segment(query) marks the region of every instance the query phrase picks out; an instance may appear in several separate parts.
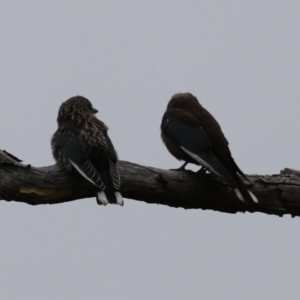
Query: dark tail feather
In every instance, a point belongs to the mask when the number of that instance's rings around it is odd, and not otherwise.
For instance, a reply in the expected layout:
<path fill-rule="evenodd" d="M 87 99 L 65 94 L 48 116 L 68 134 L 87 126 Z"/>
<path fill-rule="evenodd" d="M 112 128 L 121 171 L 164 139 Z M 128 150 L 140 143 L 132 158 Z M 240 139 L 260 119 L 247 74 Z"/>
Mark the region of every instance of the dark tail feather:
<path fill-rule="evenodd" d="M 238 166 L 234 160 L 232 156 L 231 158 L 235 166 L 235 168 L 237 171 L 237 173 L 241 175 L 245 180 L 249 181 L 249 180 L 246 176 Z"/>
<path fill-rule="evenodd" d="M 111 175 L 109 171 L 103 171 L 98 173 L 100 173 L 101 180 L 102 179 L 105 186 L 105 189 L 101 191 L 100 189 L 97 193 L 97 197 L 96 197 L 98 205 L 106 205 L 109 203 L 113 204 L 117 204 L 121 206 L 123 206 L 124 203 L 121 195 L 120 192 L 115 189 L 112 182 Z"/>
<path fill-rule="evenodd" d="M 240 200 L 245 201 L 251 203 L 258 203 L 258 200 L 254 194 L 247 189 L 247 188 L 240 177 L 237 174 L 235 178 L 237 185 L 237 189 L 236 187 L 235 191 L 237 195 Z"/>

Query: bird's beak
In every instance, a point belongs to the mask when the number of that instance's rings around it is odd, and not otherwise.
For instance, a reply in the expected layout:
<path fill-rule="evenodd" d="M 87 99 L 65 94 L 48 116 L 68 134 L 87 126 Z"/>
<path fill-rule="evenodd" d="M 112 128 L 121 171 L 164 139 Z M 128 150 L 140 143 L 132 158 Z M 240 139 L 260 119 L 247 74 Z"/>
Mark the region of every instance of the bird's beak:
<path fill-rule="evenodd" d="M 98 113 L 98 110 L 94 108 L 93 107 L 93 112 L 94 114 Z"/>

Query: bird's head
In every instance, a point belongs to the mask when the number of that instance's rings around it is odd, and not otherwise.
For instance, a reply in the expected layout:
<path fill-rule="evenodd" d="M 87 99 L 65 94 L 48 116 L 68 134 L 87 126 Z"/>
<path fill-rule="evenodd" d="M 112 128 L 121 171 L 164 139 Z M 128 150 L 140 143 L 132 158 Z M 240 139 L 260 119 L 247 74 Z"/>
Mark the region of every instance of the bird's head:
<path fill-rule="evenodd" d="M 94 117 L 98 110 L 93 107 L 91 102 L 86 98 L 82 96 L 74 96 L 62 103 L 59 109 L 57 121 L 59 123 L 70 120 L 74 121 L 86 118 L 93 117 Z"/>
<path fill-rule="evenodd" d="M 201 105 L 196 97 L 190 93 L 178 93 L 174 95 L 173 95 L 167 106 L 167 110 L 172 109 L 196 109 L 200 107 L 201 107 Z"/>

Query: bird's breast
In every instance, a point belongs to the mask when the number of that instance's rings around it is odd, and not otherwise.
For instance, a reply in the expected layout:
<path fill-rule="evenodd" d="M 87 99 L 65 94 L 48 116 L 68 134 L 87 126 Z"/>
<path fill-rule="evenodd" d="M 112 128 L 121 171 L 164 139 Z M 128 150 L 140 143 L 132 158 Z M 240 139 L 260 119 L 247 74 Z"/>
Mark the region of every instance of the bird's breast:
<path fill-rule="evenodd" d="M 161 137 L 166 146 L 166 147 L 168 150 L 176 159 L 185 161 L 191 163 L 198 164 L 189 156 L 178 146 L 170 139 L 163 133 L 163 130 L 161 133 Z"/>

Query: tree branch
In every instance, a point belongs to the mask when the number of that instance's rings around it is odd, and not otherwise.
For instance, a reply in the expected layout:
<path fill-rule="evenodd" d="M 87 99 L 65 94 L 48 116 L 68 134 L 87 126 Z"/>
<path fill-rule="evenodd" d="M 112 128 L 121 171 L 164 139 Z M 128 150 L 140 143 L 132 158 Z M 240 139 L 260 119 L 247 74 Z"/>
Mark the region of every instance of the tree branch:
<path fill-rule="evenodd" d="M 259 204 L 247 204 L 238 200 L 233 190 L 218 181 L 212 175 L 192 172 L 193 171 L 183 172 L 164 170 L 140 165 L 120 160 L 119 167 L 122 183 L 121 190 L 123 197 L 151 203 L 166 205 L 173 207 L 181 207 L 186 209 L 195 208 L 207 209 L 229 213 L 246 212 L 261 212 L 281 216 L 288 214 L 295 216 L 300 216 L 300 172 L 295 170 L 287 169 L 276 175 L 248 175 L 250 188 L 259 200 Z M 0 199 L 8 201 L 24 202 L 32 205 L 61 203 L 89 197 L 95 197 L 95 187 L 76 173 L 72 174 L 60 169 L 56 166 L 41 167 L 37 168 L 22 164 L 20 160 L 6 152 L 0 150 Z"/>

